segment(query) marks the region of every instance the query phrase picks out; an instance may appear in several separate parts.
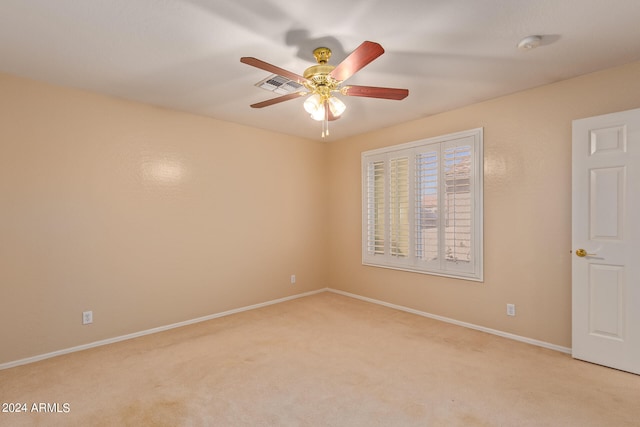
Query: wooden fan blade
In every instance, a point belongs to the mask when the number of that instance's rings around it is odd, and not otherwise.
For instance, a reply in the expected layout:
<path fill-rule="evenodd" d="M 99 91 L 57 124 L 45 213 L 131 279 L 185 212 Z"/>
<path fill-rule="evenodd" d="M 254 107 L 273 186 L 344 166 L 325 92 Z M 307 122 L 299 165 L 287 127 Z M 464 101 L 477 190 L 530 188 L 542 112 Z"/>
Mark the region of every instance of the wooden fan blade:
<path fill-rule="evenodd" d="M 396 100 L 401 100 L 407 97 L 409 92 L 407 89 L 388 88 L 384 87 L 360 86 L 346 86 L 340 92 L 349 96 L 355 96 L 376 98 Z"/>
<path fill-rule="evenodd" d="M 241 57 L 240 61 L 245 64 L 250 65 L 275 74 L 288 78 L 301 84 L 308 81 L 307 79 L 299 75 L 289 71 L 268 63 L 253 57 Z"/>
<path fill-rule="evenodd" d="M 330 73 L 333 78 L 339 81 L 344 81 L 384 53 L 384 50 L 380 44 L 369 41 L 365 41 L 357 48 Z"/>
<path fill-rule="evenodd" d="M 306 92 L 297 92 L 285 95 L 254 104 L 250 105 L 253 108 L 262 108 L 289 100 L 294 99 L 307 94 Z"/>

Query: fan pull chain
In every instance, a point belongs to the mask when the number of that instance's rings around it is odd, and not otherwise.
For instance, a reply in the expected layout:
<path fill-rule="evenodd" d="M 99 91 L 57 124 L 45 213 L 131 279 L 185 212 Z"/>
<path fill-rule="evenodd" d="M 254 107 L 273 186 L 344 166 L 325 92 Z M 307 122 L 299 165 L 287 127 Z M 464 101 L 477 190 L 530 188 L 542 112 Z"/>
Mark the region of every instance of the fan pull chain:
<path fill-rule="evenodd" d="M 322 138 L 324 138 L 329 135 L 329 105 L 327 101 L 325 101 L 324 104 L 324 116 L 322 134 Z"/>

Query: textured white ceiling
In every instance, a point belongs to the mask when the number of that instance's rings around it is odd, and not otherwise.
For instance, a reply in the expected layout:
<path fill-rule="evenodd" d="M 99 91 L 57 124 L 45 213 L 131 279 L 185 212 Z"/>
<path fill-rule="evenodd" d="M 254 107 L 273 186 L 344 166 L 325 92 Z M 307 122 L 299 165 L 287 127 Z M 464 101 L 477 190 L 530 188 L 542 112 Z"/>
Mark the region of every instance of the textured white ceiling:
<path fill-rule="evenodd" d="M 253 85 L 270 74 L 239 62 L 240 56 L 252 56 L 299 74 L 314 62 L 311 51 L 321 45 L 333 49 L 332 64 L 336 65 L 364 40 L 377 41 L 387 52 L 347 81 L 352 84 L 408 88 L 410 97 L 400 101 L 348 97 L 345 116 L 331 125 L 331 139 L 337 139 L 416 119 L 476 102 L 640 59 L 640 0 L 325 0 L 321 1 L 294 0 L 0 0 L 0 71 L 66 86 L 70 86 L 312 139 L 320 139 L 320 124 L 311 120 L 302 108 L 302 98 L 261 109 L 252 109 L 248 105 L 277 96 Z M 515 48 L 521 38 L 534 34 L 543 36 L 542 46 L 526 53 Z"/>

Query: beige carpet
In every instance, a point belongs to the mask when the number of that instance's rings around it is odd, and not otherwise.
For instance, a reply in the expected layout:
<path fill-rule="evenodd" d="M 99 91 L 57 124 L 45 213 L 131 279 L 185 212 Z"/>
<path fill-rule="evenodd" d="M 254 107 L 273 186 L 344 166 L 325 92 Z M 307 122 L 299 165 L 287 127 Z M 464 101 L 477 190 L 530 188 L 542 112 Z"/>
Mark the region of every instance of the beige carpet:
<path fill-rule="evenodd" d="M 330 293 L 323 293 L 174 330 L 0 371 L 0 401 L 32 403 L 58 403 L 61 412 L 68 403 L 68 413 L 0 413 L 0 426 L 10 426 L 330 426 L 640 426 L 640 376 L 576 361 L 567 355 Z"/>

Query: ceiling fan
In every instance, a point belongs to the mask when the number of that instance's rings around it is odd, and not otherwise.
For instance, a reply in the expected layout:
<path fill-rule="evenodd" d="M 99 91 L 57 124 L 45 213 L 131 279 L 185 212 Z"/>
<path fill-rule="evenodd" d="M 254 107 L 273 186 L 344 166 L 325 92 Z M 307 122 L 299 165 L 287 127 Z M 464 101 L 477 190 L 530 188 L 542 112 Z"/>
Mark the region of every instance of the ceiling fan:
<path fill-rule="evenodd" d="M 241 62 L 292 80 L 300 85 L 301 90 L 251 105 L 252 108 L 262 108 L 289 100 L 309 95 L 304 104 L 305 110 L 310 114 L 312 119 L 323 122 L 322 133 L 323 138 L 329 134 L 328 122 L 339 118 L 346 108 L 345 104 L 335 95 L 355 96 L 396 100 L 402 100 L 408 96 L 408 89 L 349 85 L 342 85 L 343 82 L 384 53 L 382 46 L 376 42 L 365 41 L 350 54 L 338 66 L 327 65 L 331 54 L 331 49 L 324 47 L 317 48 L 312 52 L 318 64 L 310 67 L 305 70 L 302 76 L 252 57 L 241 57 Z"/>

